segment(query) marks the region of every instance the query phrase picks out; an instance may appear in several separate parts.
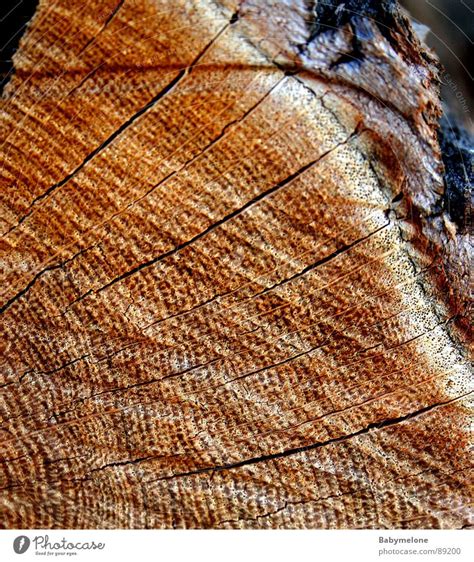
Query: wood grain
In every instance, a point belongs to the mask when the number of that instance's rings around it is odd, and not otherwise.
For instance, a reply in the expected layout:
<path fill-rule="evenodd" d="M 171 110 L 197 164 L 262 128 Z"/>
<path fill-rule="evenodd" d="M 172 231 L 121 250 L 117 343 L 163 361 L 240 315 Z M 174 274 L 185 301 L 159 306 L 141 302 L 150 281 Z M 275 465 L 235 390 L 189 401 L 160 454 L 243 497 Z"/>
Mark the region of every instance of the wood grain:
<path fill-rule="evenodd" d="M 455 528 L 470 525 L 470 411 L 468 233 L 453 222 L 443 204 L 443 168 L 436 131 L 440 110 L 437 61 L 417 39 L 406 16 L 390 3 L 377 15 L 356 14 L 325 29 L 316 3 L 245 0 L 133 0 L 87 1 L 41 1 L 15 56 L 14 73 L 3 93 L 1 117 L 2 341 L 0 524 L 9 528 Z"/>

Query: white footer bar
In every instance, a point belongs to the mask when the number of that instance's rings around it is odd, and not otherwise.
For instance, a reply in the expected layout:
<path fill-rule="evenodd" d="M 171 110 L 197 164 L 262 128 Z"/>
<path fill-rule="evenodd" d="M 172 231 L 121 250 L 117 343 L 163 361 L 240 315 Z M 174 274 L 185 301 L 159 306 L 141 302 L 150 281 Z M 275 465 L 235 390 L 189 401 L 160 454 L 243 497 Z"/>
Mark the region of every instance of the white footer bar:
<path fill-rule="evenodd" d="M 458 562 L 474 560 L 473 537 L 469 530 L 457 531 L 438 530 L 432 531 L 380 531 L 376 530 L 292 531 L 209 531 L 203 530 L 185 531 L 65 530 L 0 530 L 0 561 L 56 560 L 134 562 L 139 562 L 148 560 L 170 562 L 300 562 L 323 562 L 337 560 L 346 560 L 352 562 L 429 560 Z"/>

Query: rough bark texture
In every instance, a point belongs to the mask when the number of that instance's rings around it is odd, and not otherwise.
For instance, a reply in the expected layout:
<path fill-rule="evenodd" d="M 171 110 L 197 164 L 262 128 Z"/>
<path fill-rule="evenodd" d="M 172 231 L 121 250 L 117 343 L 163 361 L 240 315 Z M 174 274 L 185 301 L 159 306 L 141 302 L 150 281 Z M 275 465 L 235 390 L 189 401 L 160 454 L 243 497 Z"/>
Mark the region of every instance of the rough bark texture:
<path fill-rule="evenodd" d="M 14 58 L 15 71 L 2 95 L 2 254 L 1 523 L 3 527 L 270 528 L 458 528 L 470 525 L 469 438 L 468 210 L 454 162 L 447 192 L 438 135 L 437 64 L 393 2 L 354 1 L 329 5 L 305 0 L 154 0 L 48 1 L 41 1 Z"/>

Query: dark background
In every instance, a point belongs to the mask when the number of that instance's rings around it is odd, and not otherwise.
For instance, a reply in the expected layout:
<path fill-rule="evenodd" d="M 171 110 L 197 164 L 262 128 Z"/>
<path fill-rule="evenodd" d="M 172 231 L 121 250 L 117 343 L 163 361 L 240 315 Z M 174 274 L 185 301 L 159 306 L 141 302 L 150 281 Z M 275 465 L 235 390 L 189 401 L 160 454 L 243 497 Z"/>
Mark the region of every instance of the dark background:
<path fill-rule="evenodd" d="M 426 39 L 426 43 L 436 51 L 445 69 L 443 77 L 442 95 L 461 122 L 473 132 L 473 119 L 472 112 L 474 97 L 473 68 L 474 12 L 474 0 L 400 0 L 400 4 L 407 8 L 414 19 L 428 26 L 431 30 Z"/>
<path fill-rule="evenodd" d="M 0 90 L 1 93 L 3 84 L 7 79 L 12 66 L 11 59 L 25 30 L 27 22 L 31 19 L 39 0 L 1 0 L 0 11 Z"/>

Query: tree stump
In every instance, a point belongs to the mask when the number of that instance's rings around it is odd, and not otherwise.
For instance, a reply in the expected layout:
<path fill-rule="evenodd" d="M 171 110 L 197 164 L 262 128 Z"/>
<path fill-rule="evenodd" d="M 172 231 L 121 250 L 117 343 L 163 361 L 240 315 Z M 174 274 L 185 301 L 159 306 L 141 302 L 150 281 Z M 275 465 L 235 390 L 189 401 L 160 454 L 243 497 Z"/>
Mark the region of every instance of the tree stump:
<path fill-rule="evenodd" d="M 2 96 L 2 247 L 1 525 L 10 528 L 460 528 L 470 525 L 469 448 L 470 393 L 468 300 L 468 206 L 457 191 L 456 213 L 447 190 L 439 136 L 438 63 L 414 32 L 407 17 L 392 1 L 309 2 L 302 0 L 118 0 L 45 2 L 40 2 L 15 55 L 14 70 Z"/>

